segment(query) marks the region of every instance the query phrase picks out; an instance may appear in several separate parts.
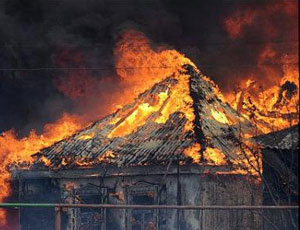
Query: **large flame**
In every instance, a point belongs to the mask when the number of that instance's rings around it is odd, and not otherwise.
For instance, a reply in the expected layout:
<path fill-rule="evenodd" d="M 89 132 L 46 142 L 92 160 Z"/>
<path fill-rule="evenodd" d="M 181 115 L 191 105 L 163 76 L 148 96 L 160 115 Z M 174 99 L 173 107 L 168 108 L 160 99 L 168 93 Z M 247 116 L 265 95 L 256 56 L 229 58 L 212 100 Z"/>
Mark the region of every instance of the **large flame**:
<path fill-rule="evenodd" d="M 123 82 L 125 90 L 119 93 L 115 100 L 120 106 L 133 100 L 136 96 L 171 74 L 176 73 L 180 79 L 179 72 L 184 64 L 188 64 L 193 65 L 193 63 L 178 52 L 174 50 L 163 50 L 161 46 L 154 50 L 150 47 L 150 42 L 142 33 L 134 31 L 126 31 L 116 46 L 115 53 L 117 71 Z M 52 124 L 45 125 L 44 130 L 42 134 L 37 134 L 35 130 L 32 130 L 28 137 L 19 139 L 14 131 L 11 130 L 3 133 L 0 137 L 0 172 L 2 175 L 0 179 L 0 202 L 3 202 L 10 192 L 9 184 L 11 176 L 9 170 L 11 165 L 27 162 L 29 165 L 32 161 L 31 155 L 73 134 L 80 129 L 87 125 L 84 117 L 73 116 L 65 114 L 62 118 Z M 161 104 L 165 102 L 168 96 L 168 92 L 161 92 L 156 99 L 157 103 L 152 105 L 145 103 L 140 104 L 137 109 L 110 134 L 111 137 L 122 136 L 133 132 L 136 128 L 144 123 L 147 118 L 153 111 L 157 111 Z M 157 121 L 158 123 L 165 122 L 171 113 L 175 112 L 178 108 L 182 108 L 182 103 L 191 103 L 193 99 L 189 98 L 188 79 L 186 75 L 182 74 L 182 80 L 165 107 Z M 58 88 L 71 97 L 80 97 L 81 95 L 76 87 L 69 90 L 63 82 L 58 81 Z M 186 106 L 186 111 L 182 111 L 188 113 L 189 127 L 192 127 L 193 116 L 193 112 L 190 106 Z M 6 225 L 5 213 L 4 210 L 0 210 L 0 225 Z M 92 134 L 79 137 L 83 140 L 92 138 Z M 45 157 L 40 160 L 47 166 L 50 162 Z M 179 102 L 175 101 L 176 96 L 183 98 Z M 73 79 L 81 79 L 77 74 Z M 86 85 L 84 80 L 79 81 Z M 68 163 L 64 160 L 61 164 Z M 99 159 L 100 162 L 105 159 Z"/>
<path fill-rule="evenodd" d="M 47 147 L 64 138 L 71 135 L 84 126 L 75 116 L 64 114 L 61 118 L 54 123 L 45 125 L 44 129 L 42 134 L 38 134 L 33 129 L 28 136 L 21 139 L 18 139 L 15 132 L 12 130 L 3 133 L 0 137 L 0 171 L 1 175 L 0 180 L 0 202 L 4 202 L 5 198 L 9 195 L 10 191 L 10 179 L 11 175 L 8 169 L 13 164 L 18 164 L 18 162 L 26 163 L 30 164 L 32 161 L 31 155 L 36 152 L 37 152 L 43 148 Z M 6 225 L 5 211 L 2 209 L 0 209 L 0 225 Z"/>
<path fill-rule="evenodd" d="M 297 24 L 298 18 L 298 1 L 279 1 L 277 2 L 267 2 L 262 7 L 248 6 L 244 7 L 238 10 L 224 20 L 225 29 L 233 40 L 241 38 L 246 39 L 248 31 L 255 33 L 259 32 L 264 39 L 260 45 L 262 48 L 259 50 L 257 58 L 257 65 L 253 67 L 253 72 L 239 77 L 243 77 L 236 92 L 232 90 L 225 95 L 232 106 L 249 119 L 262 131 L 266 133 L 286 128 L 299 123 L 299 64 L 298 49 L 299 45 L 298 36 L 298 28 Z M 278 26 L 273 20 L 278 15 L 284 16 L 284 24 Z M 284 25 L 284 29 L 279 27 Z"/>
<path fill-rule="evenodd" d="M 158 111 L 161 106 L 167 98 L 168 96 L 167 92 L 160 92 L 157 99 L 159 101 L 153 105 L 149 105 L 149 103 L 143 103 L 139 105 L 137 109 L 133 112 L 111 132 L 107 137 L 111 138 L 119 136 L 123 136 L 127 135 L 131 133 L 137 129 L 137 127 L 142 126 L 146 121 L 149 116 L 154 112 Z"/>
<path fill-rule="evenodd" d="M 148 103 L 141 103 L 135 111 L 123 121 L 110 133 L 108 137 L 125 136 L 135 131 L 137 127 L 142 126 L 146 122 L 148 117 L 154 112 L 159 110 L 164 102 L 167 102 L 162 111 L 160 111 L 161 115 L 155 120 L 158 123 L 165 123 L 171 113 L 178 112 L 184 112 L 188 120 L 186 127 L 191 128 L 194 117 L 192 106 L 192 99 L 189 94 L 189 90 L 188 75 L 181 73 L 182 67 L 185 63 L 196 67 L 190 60 L 175 50 L 167 50 L 160 47 L 154 49 L 150 46 L 150 42 L 143 33 L 132 30 L 129 30 L 123 34 L 122 38 L 117 44 L 115 51 L 117 72 L 126 83 L 133 85 L 129 90 L 125 91 L 123 96 L 127 103 L 132 100 L 132 96 L 143 92 L 173 73 L 179 82 L 173 89 L 169 96 L 167 92 L 161 92 L 156 99 L 154 98 L 153 106 Z M 117 117 L 117 120 L 122 119 Z"/>
<path fill-rule="evenodd" d="M 124 86 L 124 90 L 120 91 L 114 102 L 122 106 L 126 103 L 130 103 L 137 95 L 152 87 L 156 83 L 161 81 L 167 77 L 172 76 L 179 82 L 169 91 L 167 90 L 153 96 L 153 102 L 142 102 L 131 112 L 129 116 L 119 117 L 115 117 L 112 123 L 117 125 L 108 136 L 110 138 L 125 136 L 137 130 L 137 128 L 145 124 L 150 115 L 159 111 L 159 116 L 154 119 L 155 123 L 165 123 L 173 112 L 180 112 L 185 115 L 187 121 L 185 126 L 185 130 L 193 131 L 194 121 L 195 117 L 193 107 L 193 100 L 190 95 L 189 84 L 189 76 L 183 72 L 182 66 L 186 64 L 192 65 L 197 69 L 191 61 L 175 50 L 164 49 L 163 47 L 152 47 L 150 42 L 142 33 L 131 30 L 124 33 L 117 44 L 115 49 L 116 65 L 117 72 Z M 61 119 L 54 123 L 45 126 L 43 134 L 38 134 L 33 130 L 28 137 L 18 139 L 13 131 L 9 131 L 2 134 L 0 138 L 0 171 L 2 175 L 0 179 L 0 202 L 4 201 L 5 197 L 9 196 L 9 186 L 10 174 L 8 169 L 14 164 L 21 162 L 32 162 L 31 155 L 74 133 L 86 125 L 86 120 L 81 117 L 64 115 Z M 217 149 L 207 148 L 204 153 L 204 157 L 207 159 L 209 164 L 222 165 L 226 163 L 224 154 Z M 184 154 L 192 158 L 194 163 L 200 163 L 201 159 L 199 153 L 201 147 L 199 143 L 185 150 Z M 220 123 L 230 125 L 230 121 L 222 111 L 210 110 L 211 117 Z M 296 72 L 290 71 L 288 67 L 286 70 L 285 79 L 294 79 Z M 115 157 L 114 153 L 108 151 L 103 158 L 98 159 L 98 161 L 104 161 L 110 157 Z M 93 138 L 94 134 L 79 136 L 79 140 L 87 140 Z M 0 212 L 0 224 L 5 224 L 5 214 L 2 209 Z M 46 166 L 51 163 L 45 158 L 40 159 Z M 242 110 L 236 103 L 235 107 L 243 112 L 245 109 L 242 104 Z M 68 159 L 63 159 L 62 165 L 67 164 Z M 283 101 L 290 95 L 283 93 L 284 96 Z M 252 118 L 245 111 L 244 113 L 245 117 Z M 216 88 L 213 88 L 216 94 L 220 94 Z M 277 109 L 282 111 L 282 106 Z M 60 89 L 66 87 L 60 85 Z M 84 162 L 79 166 L 85 166 Z M 256 159 L 251 159 L 254 163 Z M 246 166 L 250 162 L 245 162 Z"/>
<path fill-rule="evenodd" d="M 265 133 L 269 133 L 269 132 L 283 129 L 299 123 L 299 74 L 296 67 L 287 64 L 283 66 L 283 75 L 278 84 L 273 86 L 268 87 L 264 91 L 260 85 L 260 84 L 250 78 L 241 83 L 241 87 L 237 94 L 230 93 L 227 96 L 228 101 L 231 102 L 232 106 L 244 115 L 248 119 L 252 121 L 259 129 Z"/>

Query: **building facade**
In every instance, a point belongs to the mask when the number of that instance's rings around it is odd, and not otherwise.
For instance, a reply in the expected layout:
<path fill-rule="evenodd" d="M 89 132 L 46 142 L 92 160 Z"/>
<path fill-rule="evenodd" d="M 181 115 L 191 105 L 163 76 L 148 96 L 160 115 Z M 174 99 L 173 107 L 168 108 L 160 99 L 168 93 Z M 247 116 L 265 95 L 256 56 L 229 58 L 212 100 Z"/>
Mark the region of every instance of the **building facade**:
<path fill-rule="evenodd" d="M 112 167 L 70 170 L 61 170 L 57 172 L 45 171 L 18 171 L 20 198 L 23 202 L 58 203 L 127 204 L 159 205 L 262 205 L 262 189 L 261 184 L 248 177 L 241 175 L 232 174 L 224 168 L 216 167 L 182 166 L 170 165 L 168 169 L 164 166 L 151 166 L 147 167 L 139 166 L 122 169 Z M 150 230 L 156 229 L 161 230 L 208 230 L 212 229 L 219 230 L 237 230 L 241 229 L 254 230 L 262 229 L 262 221 L 261 216 L 254 212 L 243 210 L 142 210 L 99 209 L 79 208 L 77 209 L 68 209 L 63 212 L 63 229 L 72 230 Z M 43 208 L 37 209 L 21 209 L 20 220 L 21 230 L 53 229 L 54 221 L 54 211 Z"/>
<path fill-rule="evenodd" d="M 135 204 L 196 205 L 262 205 L 262 186 L 258 176 L 262 172 L 261 153 L 249 138 L 258 131 L 253 125 L 225 102 L 215 84 L 192 66 L 185 66 L 186 72 L 181 71 L 166 78 L 143 93 L 131 103 L 73 135 L 33 155 L 34 162 L 29 168 L 18 170 L 14 178 L 19 184 L 19 198 L 23 202 Z M 93 229 L 116 230 L 231 230 L 244 229 L 254 230 L 262 229 L 261 216 L 259 212 L 218 210 L 188 210 L 184 211 L 168 210 L 95 210 L 85 209 L 69 209 L 65 211 L 63 221 L 64 229 L 73 230 Z M 20 218 L 21 230 L 53 229 L 53 212 L 37 209 L 35 214 L 22 208 Z"/>

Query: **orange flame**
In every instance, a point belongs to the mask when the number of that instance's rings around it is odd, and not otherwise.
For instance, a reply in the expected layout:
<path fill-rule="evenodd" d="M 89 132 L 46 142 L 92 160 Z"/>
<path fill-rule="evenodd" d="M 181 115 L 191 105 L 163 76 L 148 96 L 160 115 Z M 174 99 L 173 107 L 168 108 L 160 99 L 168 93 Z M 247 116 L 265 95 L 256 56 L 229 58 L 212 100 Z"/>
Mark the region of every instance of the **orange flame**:
<path fill-rule="evenodd" d="M 109 159 L 114 158 L 117 156 L 110 150 L 106 151 L 108 152 L 104 152 L 106 153 L 104 154 L 98 158 L 99 163 L 100 162 L 105 161 L 105 160 L 111 158 Z"/>
<path fill-rule="evenodd" d="M 236 11 L 235 13 L 224 20 L 224 27 L 232 39 L 236 39 L 243 36 L 247 29 L 256 28 L 255 21 L 259 21 L 261 32 L 267 41 L 258 55 L 256 70 L 261 74 L 247 74 L 239 84 L 239 89 L 235 92 L 231 92 L 227 93 L 226 98 L 228 102 L 248 119 L 252 121 L 260 130 L 266 133 L 286 128 L 299 123 L 299 76 L 298 61 L 299 63 L 298 50 L 299 43 L 298 38 L 298 26 L 296 22 L 298 19 L 298 1 L 279 1 L 275 3 L 271 2 L 266 4 L 259 8 L 250 6 Z M 287 31 L 281 36 L 280 29 L 272 20 L 278 14 L 284 15 L 286 22 L 289 26 Z M 283 43 L 279 45 L 274 42 L 274 39 L 288 40 L 289 46 L 285 49 Z"/>
<path fill-rule="evenodd" d="M 211 114 L 215 120 L 221 123 L 225 124 L 229 124 L 229 122 L 226 116 L 223 112 L 214 110 L 215 109 L 211 109 Z"/>
<path fill-rule="evenodd" d="M 119 191 L 120 192 L 111 193 L 109 194 L 113 197 L 114 197 L 120 201 L 123 202 L 125 201 L 125 197 L 123 192 Z"/>
<path fill-rule="evenodd" d="M 95 133 L 91 133 L 89 134 L 85 134 L 78 137 L 79 140 L 85 140 L 92 139 L 95 135 Z"/>
<path fill-rule="evenodd" d="M 160 92 L 158 96 L 158 101 L 157 103 L 153 105 L 149 105 L 149 103 L 143 103 L 138 106 L 138 108 L 113 130 L 108 136 L 108 138 L 112 138 L 118 136 L 123 136 L 127 135 L 131 133 L 137 129 L 137 127 L 141 126 L 146 122 L 148 117 L 154 112 L 158 111 L 161 106 L 168 96 L 167 92 Z"/>
<path fill-rule="evenodd" d="M 282 64 L 282 74 L 280 78 L 276 77 L 279 76 L 274 72 L 272 68 L 264 67 L 260 67 L 267 72 L 267 76 L 269 76 L 270 80 L 266 79 L 266 82 L 273 80 L 273 84 L 269 83 L 267 88 L 264 83 L 253 80 L 253 77 L 247 78 L 242 82 L 240 84 L 240 90 L 235 94 L 232 92 L 226 95 L 227 100 L 231 103 L 232 107 L 236 109 L 245 116 L 244 117 L 252 121 L 259 129 L 265 133 L 269 133 L 269 132 L 283 129 L 299 123 L 299 77 L 298 66 L 294 65 L 299 58 L 291 55 L 286 55 L 281 59 L 287 64 Z M 263 52 L 260 58 L 270 57 L 274 51 L 269 46 L 261 52 Z"/>
<path fill-rule="evenodd" d="M 43 155 L 40 160 L 45 166 L 49 167 L 51 165 L 51 161 L 45 157 Z"/>
<path fill-rule="evenodd" d="M 150 88 L 153 84 L 158 82 L 181 69 L 183 64 L 188 64 L 195 65 L 190 60 L 175 50 L 167 50 L 162 47 L 157 47 L 156 50 L 152 49 L 150 45 L 150 42 L 143 33 L 132 30 L 129 30 L 124 33 L 121 40 L 117 44 L 115 51 L 117 72 L 120 77 L 131 84 L 137 83 L 136 88 L 140 93 Z"/>
<path fill-rule="evenodd" d="M 8 167 L 12 164 L 25 161 L 31 164 L 32 160 L 31 155 L 39 151 L 43 148 L 48 147 L 60 140 L 66 137 L 71 135 L 83 127 L 83 126 L 75 116 L 64 114 L 61 119 L 60 119 L 53 124 L 49 124 L 45 125 L 44 129 L 43 134 L 37 134 L 33 129 L 28 136 L 21 139 L 18 139 L 14 131 L 8 131 L 3 133 L 0 137 L 0 171 L 1 175 L 0 180 L 0 202 L 4 202 L 5 197 L 9 196 L 10 190 L 9 185 L 10 177 L 10 173 Z M 0 225 L 6 225 L 5 213 L 3 209 L 0 212 Z M 46 159 L 45 158 L 42 162 L 46 165 L 50 163 Z"/>
<path fill-rule="evenodd" d="M 168 99 L 167 103 L 162 110 L 160 116 L 154 121 L 158 123 L 165 123 L 169 116 L 176 111 L 184 112 L 188 121 L 186 127 L 187 129 L 192 127 L 192 123 L 194 116 L 192 106 L 192 99 L 189 94 L 188 76 L 179 72 L 184 64 L 190 64 L 196 68 L 194 64 L 187 58 L 175 50 L 167 50 L 157 46 L 156 50 L 152 49 L 150 45 L 150 41 L 140 32 L 131 30 L 124 33 L 121 40 L 118 43 L 115 51 L 116 59 L 117 72 L 125 82 L 135 87 L 123 92 L 123 97 L 127 103 L 132 99 L 132 96 L 143 92 L 170 75 L 174 74 L 179 83 L 172 89 L 172 92 L 163 92 L 158 95 L 158 99 L 151 105 L 148 103 L 142 103 L 136 109 L 109 134 L 109 138 L 128 135 L 146 122 L 150 114 L 159 110 L 164 102 Z M 113 123 L 119 122 L 120 118 L 115 118 Z"/>
<path fill-rule="evenodd" d="M 226 165 L 226 161 L 225 156 L 219 149 L 215 148 L 207 147 L 204 153 L 204 156 L 208 163 L 212 163 L 214 165 Z"/>
<path fill-rule="evenodd" d="M 135 131 L 146 122 L 150 115 L 155 112 L 159 112 L 159 116 L 155 118 L 154 122 L 159 123 L 165 123 L 171 114 L 175 112 L 181 112 L 185 115 L 186 121 L 185 130 L 193 131 L 194 120 L 193 101 L 190 95 L 189 84 L 189 76 L 183 73 L 182 68 L 184 64 L 195 66 L 190 60 L 175 50 L 167 50 L 160 47 L 151 47 L 150 41 L 140 32 L 132 31 L 128 31 L 123 34 L 115 49 L 117 73 L 121 77 L 125 87 L 116 100 L 120 105 L 131 102 L 138 94 L 143 92 L 162 80 L 167 77 L 172 75 L 178 82 L 170 91 L 165 91 L 153 97 L 153 102 L 142 102 L 136 107 L 132 113 L 123 120 L 122 117 L 117 117 L 110 123 L 119 125 L 108 134 L 108 138 L 120 137 L 128 135 Z M 80 120 L 76 117 L 68 115 L 64 115 L 60 120 L 53 124 L 46 125 L 43 134 L 39 135 L 33 130 L 28 138 L 18 139 L 12 131 L 4 132 L 0 138 L 0 171 L 3 175 L 0 179 L 0 203 L 9 195 L 9 184 L 10 174 L 7 169 L 11 164 L 26 161 L 32 163 L 31 155 L 74 133 L 84 127 L 85 123 Z M 217 165 L 224 165 L 226 161 L 223 153 L 216 149 L 207 148 L 204 154 L 209 163 L 213 163 Z M 201 147 L 199 143 L 195 143 L 194 145 L 184 150 L 184 155 L 192 158 L 194 163 L 200 163 L 201 157 L 199 153 Z M 211 110 L 212 117 L 219 122 L 225 124 L 230 124 L 230 121 L 222 111 Z M 97 160 L 101 162 L 105 161 L 109 158 L 113 158 L 116 156 L 112 151 L 108 151 Z M 95 137 L 95 133 L 90 133 L 78 137 L 79 140 L 87 140 Z M 215 92 L 222 101 L 225 101 L 217 87 L 212 87 Z M 3 210 L 0 214 L 0 224 L 5 224 L 5 216 Z M 76 164 L 82 166 L 91 165 L 83 159 Z M 46 166 L 50 164 L 48 159 L 42 157 L 41 162 Z M 61 164 L 63 166 L 68 164 L 68 159 L 63 158 Z M 254 163 L 256 159 L 249 157 Z M 248 114 L 244 113 L 245 117 L 249 118 Z"/>
<path fill-rule="evenodd" d="M 191 107 L 192 100 L 189 95 L 188 84 L 188 77 L 180 72 L 182 65 L 186 64 L 195 65 L 189 60 L 175 50 L 166 50 L 161 47 L 151 48 L 150 42 L 142 33 L 130 30 L 124 33 L 117 45 L 115 51 L 117 72 L 123 82 L 124 90 L 115 97 L 115 102 L 121 106 L 133 100 L 136 96 L 171 74 L 175 74 L 179 82 L 177 88 L 172 93 L 166 92 L 161 92 L 153 103 L 142 103 L 138 107 L 131 115 L 117 126 L 109 135 L 110 137 L 123 136 L 135 131 L 137 127 L 141 126 L 152 112 L 159 110 L 161 106 L 168 98 L 168 102 L 155 122 L 161 123 L 166 121 L 170 114 L 181 108 L 186 115 L 188 120 L 186 128 L 191 128 L 194 117 Z M 1 165 L 0 170 L 2 174 L 0 181 L 0 203 L 8 196 L 10 191 L 9 186 L 10 174 L 7 168 L 9 165 L 20 162 L 32 162 L 31 154 L 39 151 L 43 148 L 47 147 L 64 138 L 73 134 L 86 125 L 77 117 L 68 115 L 64 115 L 62 118 L 53 124 L 45 125 L 43 134 L 38 134 L 33 130 L 28 137 L 18 139 L 13 131 L 8 131 L 2 134 L 0 138 L 0 161 Z M 63 82 L 57 81 L 58 88 L 71 97 L 82 97 L 81 91 L 77 90 L 80 85 L 67 90 Z M 86 86 L 90 85 L 90 82 L 85 82 L 78 74 L 70 77 L 75 81 L 80 78 L 79 84 Z M 77 137 L 81 140 L 85 140 L 93 138 L 95 134 L 87 134 Z M 5 225 L 5 214 L 3 210 L 0 211 L 0 224 Z M 114 157 L 113 153 L 108 152 L 98 161 L 102 161 L 109 157 Z M 40 160 L 46 167 L 50 164 L 49 160 L 45 157 Z M 63 158 L 61 165 L 68 165 L 68 159 Z M 80 54 L 77 61 L 81 66 L 81 58 Z M 83 159 L 83 162 L 78 162 L 78 165 L 86 165 Z M 119 117 L 113 122 L 119 122 Z M 84 121 L 86 119 L 80 118 Z"/>
<path fill-rule="evenodd" d="M 193 163 L 200 163 L 201 156 L 200 153 L 201 147 L 199 143 L 196 143 L 190 147 L 186 148 L 184 151 L 184 155 L 187 157 L 189 157 L 193 159 Z"/>

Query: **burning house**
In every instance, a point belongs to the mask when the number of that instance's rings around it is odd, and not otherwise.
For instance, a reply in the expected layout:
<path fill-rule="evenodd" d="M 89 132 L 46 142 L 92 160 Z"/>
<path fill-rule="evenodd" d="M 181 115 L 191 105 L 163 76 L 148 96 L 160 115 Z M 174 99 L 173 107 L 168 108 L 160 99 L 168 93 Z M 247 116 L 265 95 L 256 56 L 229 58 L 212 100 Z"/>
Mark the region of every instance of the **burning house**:
<path fill-rule="evenodd" d="M 295 206 L 298 202 L 298 172 L 299 76 L 298 1 L 223 1 L 217 5 L 212 1 L 173 1 L 168 0 L 134 1 L 74 1 L 34 1 L 4 0 L 0 8 L 0 46 L 1 50 L 0 87 L 0 207 L 6 207 L 10 202 L 41 203 L 137 205 L 218 206 L 255 206 L 259 205 L 288 206 L 285 210 L 239 210 L 113 209 L 70 208 L 62 210 L 62 228 L 68 230 L 98 229 L 107 230 L 155 230 L 243 229 L 286 230 L 297 229 Z M 55 210 L 37 207 L 33 209 L 0 209 L 0 230 L 27 230 L 54 229 Z M 38 39 L 29 44 L 28 35 Z M 210 76 L 220 86 L 221 92 L 216 84 L 205 75 Z"/>
<path fill-rule="evenodd" d="M 123 107 L 114 113 L 78 132 L 33 155 L 34 161 L 30 168 L 18 169 L 14 174 L 14 179 L 19 185 L 19 197 L 24 202 L 101 203 L 110 204 L 205 205 L 260 205 L 263 201 L 261 182 L 259 178 L 262 171 L 261 153 L 251 138 L 257 131 L 250 122 L 225 103 L 216 85 L 201 73 L 192 65 L 186 65 L 138 96 L 134 102 Z M 146 229 L 226 229 L 262 229 L 262 220 L 259 214 L 248 211 L 227 211 L 207 210 L 199 211 L 187 210 L 183 211 L 169 210 L 103 210 L 82 208 L 65 210 L 63 222 L 64 229 L 115 229 L 141 230 Z M 25 207 L 20 214 L 20 229 L 53 229 L 54 213 L 38 209 L 28 212 Z"/>

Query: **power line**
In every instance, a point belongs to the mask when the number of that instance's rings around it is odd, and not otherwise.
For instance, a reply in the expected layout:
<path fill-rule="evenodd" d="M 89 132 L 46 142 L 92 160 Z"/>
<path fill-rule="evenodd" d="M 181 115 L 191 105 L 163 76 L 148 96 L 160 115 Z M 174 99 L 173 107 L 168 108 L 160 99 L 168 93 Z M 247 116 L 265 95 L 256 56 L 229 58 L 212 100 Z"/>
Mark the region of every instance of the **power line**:
<path fill-rule="evenodd" d="M 244 41 L 237 42 L 234 40 L 226 42 L 211 42 L 201 41 L 197 41 L 193 43 L 189 42 L 190 43 L 182 42 L 177 44 L 180 45 L 187 45 L 185 46 L 194 45 L 199 45 L 200 43 L 204 45 L 230 45 L 234 43 L 243 44 L 241 45 L 254 44 L 264 44 L 268 43 L 273 44 L 290 44 L 294 45 L 294 44 L 299 42 L 299 40 L 285 40 L 287 41 L 282 40 L 268 41 L 269 40 L 262 41 L 264 40 L 258 41 L 250 41 L 242 42 Z M 109 49 L 111 49 L 111 47 L 107 47 L 107 44 L 89 44 L 91 45 L 83 44 L 85 45 L 79 44 L 64 44 L 64 47 L 70 48 L 79 47 L 101 47 Z M 18 48 L 37 47 L 44 48 L 42 47 L 47 47 L 50 45 L 39 45 L 35 44 L 25 45 L 14 45 L 7 44 L 3 45 L 0 45 L 0 47 L 4 47 L 11 48 L 11 47 Z M 164 42 L 160 43 L 157 44 L 164 44 Z M 146 41 L 145 44 L 149 44 Z"/>
<path fill-rule="evenodd" d="M 108 66 L 104 66 L 102 67 L 49 67 L 29 68 L 0 68 L 0 71 L 44 71 L 59 70 L 63 71 L 64 69 L 65 71 L 72 70 L 105 70 L 116 69 L 114 70 L 123 69 L 129 69 L 127 70 L 134 69 L 165 69 L 176 68 L 179 66 L 150 66 L 130 67 L 120 67 Z M 299 62 L 293 62 L 289 63 L 267 63 L 256 65 L 243 65 L 237 64 L 233 65 L 225 64 L 217 64 L 219 63 L 211 64 L 199 64 L 199 67 L 216 67 L 220 66 L 233 67 L 239 67 L 237 68 L 244 67 L 251 67 L 268 66 L 272 66 L 293 65 L 299 65 Z"/>
<path fill-rule="evenodd" d="M 0 70 L 5 71 L 41 71 L 46 70 L 44 71 L 51 70 L 98 70 L 117 69 L 162 69 L 175 68 L 175 66 L 167 66 L 163 67 L 163 66 L 141 67 L 119 67 L 108 66 L 104 67 L 49 67 L 31 68 L 0 68 Z"/>

